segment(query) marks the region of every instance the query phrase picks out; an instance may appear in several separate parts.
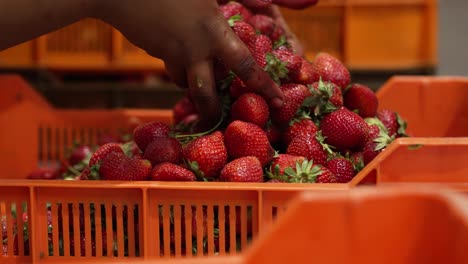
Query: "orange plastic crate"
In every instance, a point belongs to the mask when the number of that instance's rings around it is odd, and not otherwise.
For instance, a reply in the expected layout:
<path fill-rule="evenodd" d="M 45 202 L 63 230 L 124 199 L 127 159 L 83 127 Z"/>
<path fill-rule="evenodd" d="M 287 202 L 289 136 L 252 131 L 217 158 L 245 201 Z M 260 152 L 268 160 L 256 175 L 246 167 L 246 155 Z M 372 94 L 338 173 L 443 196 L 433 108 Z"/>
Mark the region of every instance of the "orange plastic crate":
<path fill-rule="evenodd" d="M 318 5 L 302 11 L 283 9 L 285 18 L 306 48 L 306 53 L 309 58 L 313 58 L 314 54 L 321 51 L 326 51 L 338 57 L 351 69 L 390 69 L 394 70 L 427 67 L 435 67 L 437 63 L 437 0 L 320 0 Z M 164 70 L 164 64 L 159 60 L 151 57 L 127 41 L 119 32 L 103 22 L 92 19 L 86 19 L 52 33 L 9 49 L 0 53 L 0 67 L 44 67 L 56 70 L 95 70 L 99 71 L 118 70 L 147 70 L 160 71 Z"/>
<path fill-rule="evenodd" d="M 433 77 L 411 76 L 407 77 L 397 76 L 390 79 L 377 93 L 380 109 L 387 108 L 398 112 L 408 122 L 408 131 L 412 136 L 421 137 L 468 137 L 468 110 L 466 106 L 468 102 L 468 78 L 462 77 Z"/>
<path fill-rule="evenodd" d="M 317 52 L 324 51 L 328 52 L 339 58 L 352 70 L 398 70 L 416 68 L 436 67 L 437 63 L 437 16 L 438 4 L 436 0 L 320 0 L 317 6 L 301 11 L 283 9 L 283 13 L 291 29 L 298 37 L 305 48 L 307 56 L 312 59 Z"/>

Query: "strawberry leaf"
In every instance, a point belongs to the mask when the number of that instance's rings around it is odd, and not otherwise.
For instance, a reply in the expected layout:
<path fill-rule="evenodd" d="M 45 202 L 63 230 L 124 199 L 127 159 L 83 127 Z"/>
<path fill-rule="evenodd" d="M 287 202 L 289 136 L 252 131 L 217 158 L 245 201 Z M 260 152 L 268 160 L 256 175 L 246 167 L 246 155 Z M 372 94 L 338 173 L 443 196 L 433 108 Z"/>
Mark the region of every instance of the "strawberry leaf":
<path fill-rule="evenodd" d="M 200 169 L 199 165 L 197 161 L 187 161 L 186 163 L 190 169 L 196 176 L 197 180 L 202 181 L 208 181 L 204 176 L 204 172 L 200 170 Z"/>
<path fill-rule="evenodd" d="M 406 121 L 404 121 L 398 113 L 395 113 L 397 120 L 398 125 L 399 125 L 397 133 L 400 137 L 408 137 L 407 132 L 406 134 L 407 125 Z"/>
<path fill-rule="evenodd" d="M 99 180 L 100 178 L 99 170 L 101 165 L 101 163 L 98 163 L 90 167 L 90 172 L 88 178 L 90 180 Z"/>
<path fill-rule="evenodd" d="M 372 125 L 376 125 L 379 129 L 381 131 L 388 134 L 388 131 L 384 124 L 377 118 L 365 118 L 364 120 L 367 124 L 371 126 Z"/>

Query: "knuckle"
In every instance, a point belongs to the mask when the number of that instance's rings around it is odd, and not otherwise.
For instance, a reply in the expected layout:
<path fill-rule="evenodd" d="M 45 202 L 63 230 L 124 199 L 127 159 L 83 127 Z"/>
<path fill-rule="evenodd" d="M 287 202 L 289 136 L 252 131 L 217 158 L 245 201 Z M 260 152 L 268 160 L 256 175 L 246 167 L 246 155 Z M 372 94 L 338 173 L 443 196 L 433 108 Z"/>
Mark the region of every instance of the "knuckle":
<path fill-rule="evenodd" d="M 256 63 L 255 59 L 251 56 L 247 54 L 248 55 L 241 56 L 241 57 L 236 68 L 236 72 L 240 77 L 241 79 L 245 80 L 249 80 L 254 72 L 254 68 L 256 64 Z"/>

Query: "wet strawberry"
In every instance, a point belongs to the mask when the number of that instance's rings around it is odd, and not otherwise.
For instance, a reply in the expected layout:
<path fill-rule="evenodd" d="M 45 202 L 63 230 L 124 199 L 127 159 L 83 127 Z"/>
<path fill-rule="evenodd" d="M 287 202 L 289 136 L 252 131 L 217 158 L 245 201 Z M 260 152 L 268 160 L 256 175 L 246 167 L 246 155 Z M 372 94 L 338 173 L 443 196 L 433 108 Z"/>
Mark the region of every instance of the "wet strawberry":
<path fill-rule="evenodd" d="M 190 166 L 190 169 L 200 178 L 218 178 L 220 172 L 227 162 L 227 152 L 223 135 L 219 130 L 214 133 L 200 137 L 187 144 L 183 149 L 184 157 Z"/>
<path fill-rule="evenodd" d="M 310 91 L 306 86 L 298 84 L 285 84 L 280 87 L 283 92 L 284 96 L 284 101 L 283 105 L 279 108 L 275 108 L 271 109 L 271 115 L 272 121 L 276 124 L 280 126 L 287 126 L 294 117 L 300 108 L 305 99 L 310 95 Z"/>
<path fill-rule="evenodd" d="M 97 164 L 107 157 L 110 153 L 119 153 L 124 154 L 123 150 L 120 143 L 108 143 L 104 145 L 103 145 L 96 150 L 91 157 L 89 163 L 89 167 L 91 167 Z"/>
<path fill-rule="evenodd" d="M 171 137 L 161 137 L 157 138 L 150 143 L 143 154 L 143 158 L 149 160 L 153 166 L 154 166 L 160 163 L 167 162 L 178 164 L 182 162 L 183 155 L 182 154 L 182 146 L 180 142 L 176 139 Z"/>
<path fill-rule="evenodd" d="M 151 164 L 148 160 L 129 158 L 125 154 L 121 153 L 112 152 L 102 161 L 99 169 L 99 173 L 101 177 L 101 179 L 106 180 L 133 181 L 148 180 L 151 169 Z"/>
<path fill-rule="evenodd" d="M 243 157 L 234 160 L 230 162 L 222 169 L 220 177 L 221 181 L 232 182 L 263 182 L 263 170 L 262 165 L 258 159 L 258 158 L 251 156 Z"/>
<path fill-rule="evenodd" d="M 350 74 L 347 68 L 336 58 L 327 53 L 322 52 L 317 54 L 315 58 L 313 63 L 314 67 L 314 76 L 313 78 L 314 82 L 321 79 L 326 82 L 331 82 L 339 86 L 343 91 L 350 83 Z"/>
<path fill-rule="evenodd" d="M 219 9 L 222 14 L 225 18 L 226 19 L 228 19 L 236 15 L 240 15 L 242 19 L 242 20 L 247 21 L 249 20 L 252 15 L 252 14 L 246 7 L 241 4 L 237 2 L 232 1 L 228 3 L 219 7 Z"/>
<path fill-rule="evenodd" d="M 180 166 L 171 163 L 165 162 L 166 163 L 161 163 L 155 166 L 151 172 L 150 176 L 151 180 L 158 181 L 196 181 L 196 177 L 193 172 Z"/>
<path fill-rule="evenodd" d="M 167 137 L 169 133 L 170 129 L 168 125 L 164 123 L 157 121 L 153 121 L 151 122 L 145 123 L 137 127 L 133 132 L 134 140 L 138 146 L 142 151 L 145 151 L 146 147 L 155 139 L 159 137 Z"/>
<path fill-rule="evenodd" d="M 316 179 L 316 183 L 337 183 L 337 180 L 334 174 L 329 170 L 326 167 L 320 166 L 320 171 L 321 171 L 319 175 Z"/>
<path fill-rule="evenodd" d="M 310 136 L 315 137 L 318 129 L 314 122 L 307 116 L 302 116 L 304 117 L 298 118 L 293 120 L 289 126 L 284 132 L 282 135 L 283 144 L 287 146 L 288 146 L 293 139 L 298 136 Z"/>
<path fill-rule="evenodd" d="M 369 117 L 373 117 L 376 115 L 378 106 L 378 100 L 374 92 L 368 87 L 364 85 L 360 84 L 353 84 L 346 92 L 344 99 L 344 103 L 347 108 L 352 111 L 356 110 L 359 115 L 364 118 Z"/>
<path fill-rule="evenodd" d="M 301 135 L 292 139 L 291 143 L 288 145 L 287 149 L 286 154 L 297 156 L 302 156 L 309 160 L 313 160 L 314 164 L 321 165 L 326 165 L 328 155 L 326 150 L 324 147 L 316 137 L 311 135 Z"/>
<path fill-rule="evenodd" d="M 337 183 L 347 183 L 352 180 L 352 179 L 355 175 L 354 167 L 352 163 L 348 160 L 342 157 L 337 157 L 332 159 L 326 163 L 326 168 L 332 172 L 335 176 Z"/>
<path fill-rule="evenodd" d="M 252 93 L 246 93 L 241 96 L 236 100 L 232 106 L 231 110 L 231 114 L 232 120 L 239 120 L 255 124 L 264 128 L 269 118 L 269 109 L 268 105 L 264 99 L 259 95 Z"/>
<path fill-rule="evenodd" d="M 270 144 L 265 132 L 257 125 L 237 120 L 230 123 L 225 132 L 225 144 L 230 158 L 235 159 L 248 156 L 256 156 L 264 167 L 273 157 L 274 151 Z"/>

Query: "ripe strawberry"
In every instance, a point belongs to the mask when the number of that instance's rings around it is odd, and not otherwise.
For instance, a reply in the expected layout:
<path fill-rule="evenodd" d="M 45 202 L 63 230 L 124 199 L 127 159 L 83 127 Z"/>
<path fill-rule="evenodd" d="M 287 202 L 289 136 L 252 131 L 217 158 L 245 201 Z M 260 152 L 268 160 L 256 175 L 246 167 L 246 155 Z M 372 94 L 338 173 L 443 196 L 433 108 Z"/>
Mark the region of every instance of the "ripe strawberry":
<path fill-rule="evenodd" d="M 330 82 L 324 82 L 320 80 L 317 82 L 315 82 L 309 86 L 311 89 L 312 96 L 306 99 L 304 106 L 310 107 L 316 116 L 321 116 L 328 113 L 335 111 L 343 106 L 343 98 L 341 89 L 336 85 Z"/>
<path fill-rule="evenodd" d="M 273 122 L 280 126 L 287 126 L 294 117 L 300 108 L 305 99 L 310 95 L 310 91 L 306 86 L 297 84 L 286 84 L 279 87 L 283 91 L 284 97 L 284 101 L 283 105 L 279 108 L 275 108 L 271 109 L 271 117 Z"/>
<path fill-rule="evenodd" d="M 324 81 L 331 82 L 339 86 L 343 91 L 350 83 L 350 74 L 346 67 L 336 58 L 327 53 L 322 52 L 317 54 L 314 60 L 314 75 L 313 80 L 318 82 L 321 78 Z"/>
<path fill-rule="evenodd" d="M 136 181 L 141 180 L 147 180 L 149 176 L 151 169 L 151 165 L 150 161 L 141 159 L 135 159 L 127 157 L 126 155 L 122 153 L 112 152 L 103 160 L 99 168 L 99 172 L 101 179 L 106 180 Z"/>
<path fill-rule="evenodd" d="M 365 166 L 364 161 L 363 152 L 353 152 L 350 157 L 350 161 L 351 161 L 354 167 L 356 172 L 358 172 L 362 170 Z"/>
<path fill-rule="evenodd" d="M 285 170 L 288 168 L 295 170 L 297 164 L 302 164 L 302 163 L 305 159 L 305 158 L 301 156 L 297 156 L 286 154 L 279 154 L 278 156 L 274 158 L 267 172 L 267 176 L 272 179 L 277 179 L 282 181 L 286 181 L 288 177 L 285 173 Z"/>
<path fill-rule="evenodd" d="M 325 165 L 327 161 L 327 152 L 325 148 L 315 136 L 309 135 L 300 135 L 294 138 L 293 138 L 287 148 L 286 154 L 305 157 L 308 160 L 313 160 L 314 164 L 321 165 Z"/>
<path fill-rule="evenodd" d="M 384 149 L 391 143 L 393 139 L 388 136 L 385 126 L 376 118 L 369 118 L 365 120 L 369 124 L 368 131 L 368 137 L 365 144 L 362 153 L 362 157 L 365 166 L 369 163 Z"/>
<path fill-rule="evenodd" d="M 314 83 L 314 68 L 313 64 L 308 61 L 304 59 L 302 59 L 301 67 L 300 67 L 299 71 L 296 75 L 294 81 L 299 84 L 308 85 Z"/>
<path fill-rule="evenodd" d="M 398 113 L 392 111 L 387 109 L 382 109 L 384 110 L 380 110 L 377 114 L 377 118 L 383 123 L 387 130 L 389 136 L 391 137 L 395 136 L 396 137 L 403 137 L 408 136 L 406 133 L 407 124 L 406 123 L 400 116 Z"/>
<path fill-rule="evenodd" d="M 89 163 L 89 167 L 91 167 L 97 164 L 107 157 L 110 153 L 119 153 L 124 154 L 123 150 L 122 149 L 121 144 L 117 143 L 108 143 L 104 145 L 103 145 L 97 149 L 91 157 Z"/>
<path fill-rule="evenodd" d="M 314 122 L 307 116 L 299 118 L 293 120 L 289 126 L 284 132 L 282 135 L 283 145 L 288 146 L 293 139 L 298 136 L 305 136 L 309 135 L 313 137 L 315 137 L 318 129 Z"/>
<path fill-rule="evenodd" d="M 300 56 L 296 55 L 292 52 L 285 48 L 281 48 L 274 50 L 273 53 L 280 61 L 288 63 L 285 66 L 288 71 L 287 78 L 289 82 L 293 82 L 297 77 L 300 73 L 301 68 L 303 60 Z"/>
<path fill-rule="evenodd" d="M 360 116 L 344 108 L 342 108 L 327 115 L 321 120 L 320 125 L 326 143 L 337 148 L 338 150 L 355 149 L 359 149 L 363 147 L 367 138 L 367 133 L 368 129 L 367 125 Z"/>
<path fill-rule="evenodd" d="M 355 111 L 353 110 L 358 110 L 358 114 L 364 118 L 369 117 L 374 117 L 376 114 L 378 106 L 378 100 L 375 94 L 369 87 L 359 84 L 353 84 L 346 92 L 344 99 L 344 103 L 346 107 L 350 110 Z"/>
<path fill-rule="evenodd" d="M 162 122 L 156 121 L 145 123 L 139 126 L 135 129 L 133 133 L 135 142 L 142 151 L 145 151 L 146 147 L 155 139 L 159 137 L 167 137 L 170 131 L 170 127 Z"/>
<path fill-rule="evenodd" d="M 180 166 L 171 163 L 165 162 L 166 163 L 161 163 L 155 166 L 151 172 L 150 175 L 151 180 L 158 181 L 196 181 L 196 177 L 193 172 Z"/>
<path fill-rule="evenodd" d="M 235 77 L 232 82 L 229 92 L 230 92 L 230 96 L 234 98 L 237 98 L 244 94 L 249 92 L 253 92 L 253 90 L 249 89 L 244 83 L 242 80 L 237 77 Z"/>
<path fill-rule="evenodd" d="M 209 135 L 202 136 L 194 140 L 185 146 L 184 145 L 183 151 L 184 157 L 193 172 L 200 178 L 218 178 L 220 172 L 227 162 L 227 151 L 224 142 L 223 134 L 219 131 L 217 131 Z"/>
<path fill-rule="evenodd" d="M 143 158 L 150 161 L 153 166 L 155 166 L 160 163 L 167 162 L 174 163 L 172 164 L 177 164 L 181 163 L 182 159 L 182 146 L 180 142 L 176 139 L 171 137 L 162 137 L 160 138 L 156 138 L 153 142 L 149 144 L 144 153 Z"/>
<path fill-rule="evenodd" d="M 237 99 L 232 106 L 231 110 L 231 114 L 232 120 L 239 120 L 255 124 L 264 128 L 269 118 L 269 109 L 268 105 L 264 99 L 259 95 L 252 93 L 246 93 Z"/>
<path fill-rule="evenodd" d="M 252 26 L 247 23 L 242 21 L 240 21 L 232 23 L 232 28 L 233 30 L 242 42 L 248 45 L 254 42 L 256 38 L 256 34 L 255 30 Z"/>
<path fill-rule="evenodd" d="M 253 26 L 253 28 L 262 34 L 268 36 L 272 41 L 276 41 L 280 39 L 285 33 L 285 31 L 280 25 L 276 24 L 272 18 L 268 16 L 259 14 L 256 14 L 251 17 L 247 20 L 249 24 Z"/>
<path fill-rule="evenodd" d="M 235 159 L 247 156 L 253 156 L 258 158 L 263 167 L 273 158 L 274 151 L 269 142 L 265 132 L 257 125 L 237 120 L 229 124 L 225 132 L 225 142 L 228 153 L 231 158 Z"/>
<path fill-rule="evenodd" d="M 40 168 L 30 173 L 27 178 L 29 179 L 44 180 L 53 180 L 58 178 L 57 171 L 52 169 L 44 168 Z"/>
<path fill-rule="evenodd" d="M 230 162 L 222 169 L 220 177 L 221 181 L 232 182 L 263 182 L 263 172 L 262 165 L 258 159 L 258 158 L 251 156 L 243 157 L 234 160 Z"/>
<path fill-rule="evenodd" d="M 258 64 L 259 64 L 261 68 L 265 68 L 267 64 L 267 60 L 266 55 L 272 51 L 272 43 L 270 39 L 267 36 L 263 35 L 257 35 L 254 41 L 248 44 L 248 47 L 253 56 Z"/>
<path fill-rule="evenodd" d="M 174 122 L 177 124 L 179 123 L 186 117 L 197 112 L 195 107 L 191 101 L 190 100 L 188 96 L 185 96 L 179 100 L 174 106 L 172 110 L 174 118 Z"/>
<path fill-rule="evenodd" d="M 252 14 L 246 7 L 241 4 L 237 2 L 232 1 L 228 3 L 219 7 L 219 9 L 222 14 L 225 18 L 225 19 L 229 19 L 234 16 L 236 15 L 240 15 L 244 21 L 248 21 L 252 15 Z"/>
<path fill-rule="evenodd" d="M 84 145 L 78 147 L 73 150 L 68 159 L 69 164 L 72 166 L 76 165 L 77 164 L 86 159 L 89 159 L 92 154 L 91 149 L 89 146 Z"/>
<path fill-rule="evenodd" d="M 337 180 L 334 174 L 329 170 L 325 167 L 321 166 L 319 166 L 321 171 L 319 175 L 316 179 L 316 183 L 337 183 Z"/>
<path fill-rule="evenodd" d="M 352 163 L 348 160 L 342 157 L 337 157 L 328 161 L 326 165 L 326 168 L 332 172 L 335 176 L 337 183 L 347 183 L 352 180 L 352 179 L 355 175 L 354 167 Z"/>

